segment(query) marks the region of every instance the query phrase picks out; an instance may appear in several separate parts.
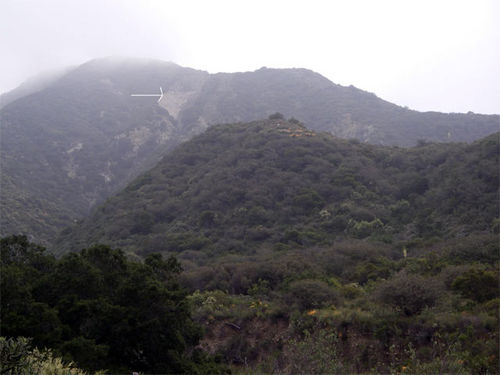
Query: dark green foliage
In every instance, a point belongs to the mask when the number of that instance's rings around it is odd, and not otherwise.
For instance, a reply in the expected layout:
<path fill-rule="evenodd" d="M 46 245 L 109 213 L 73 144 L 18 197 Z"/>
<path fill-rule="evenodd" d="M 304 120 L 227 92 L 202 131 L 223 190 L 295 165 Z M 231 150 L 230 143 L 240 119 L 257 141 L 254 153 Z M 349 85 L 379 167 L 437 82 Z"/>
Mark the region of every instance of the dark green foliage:
<path fill-rule="evenodd" d="M 384 257 L 380 257 L 373 260 L 360 263 L 356 265 L 354 273 L 351 278 L 356 282 L 362 285 L 366 284 L 369 280 L 374 281 L 381 279 L 388 279 L 394 272 L 397 268 L 396 262 Z"/>
<path fill-rule="evenodd" d="M 380 219 L 375 219 L 369 222 L 364 220 L 357 222 L 353 219 L 348 223 L 349 227 L 349 231 L 352 236 L 356 238 L 365 238 L 379 230 L 383 228 L 383 224 Z"/>
<path fill-rule="evenodd" d="M 24 337 L 10 338 L 0 337 L 0 373 L 10 375 L 88 375 L 90 374 L 78 368 L 71 362 L 65 361 L 59 357 L 55 356 L 53 352 L 49 349 L 43 349 L 33 348 L 30 339 Z M 92 374 L 95 375 L 104 375 L 107 371 L 99 371 Z"/>
<path fill-rule="evenodd" d="M 65 358 L 77 362 L 83 369 L 94 370 L 105 368 L 115 372 L 146 371 L 156 373 L 202 373 L 205 365 L 213 371 L 218 371 L 218 366 L 205 360 L 199 361 L 189 355 L 201 336 L 201 329 L 191 321 L 185 291 L 178 285 L 177 276 L 182 268 L 174 258 L 164 259 L 158 254 L 149 255 L 143 263 L 130 262 L 122 252 L 100 244 L 83 250 L 79 253 L 71 253 L 56 260 L 41 247 L 28 242 L 25 236 L 13 236 L 1 240 L 2 268 L 1 290 L 2 296 L 1 325 L 2 334 L 11 337 L 24 336 L 33 338 L 33 344 L 39 347 L 50 347 Z"/>
<path fill-rule="evenodd" d="M 481 303 L 496 298 L 500 297 L 500 287 L 498 275 L 499 274 L 492 271 L 488 271 L 476 269 L 471 269 L 455 279 L 451 285 L 453 289 L 460 292 L 464 297 L 469 298 Z"/>
<path fill-rule="evenodd" d="M 298 213 L 305 214 L 309 214 L 315 209 L 320 208 L 324 206 L 324 201 L 315 190 L 304 190 L 294 197 L 292 205 L 296 208 Z"/>
<path fill-rule="evenodd" d="M 284 119 L 284 118 L 283 114 L 282 114 L 278 112 L 275 113 L 269 116 L 269 119 L 272 120 L 277 120 Z"/>
<path fill-rule="evenodd" d="M 381 301 L 390 305 L 402 313 L 408 316 L 419 314 L 425 308 L 434 306 L 440 294 L 439 286 L 423 277 L 404 273 L 401 273 L 382 284 L 379 289 L 377 298 Z"/>
<path fill-rule="evenodd" d="M 286 359 L 287 367 L 286 369 L 287 373 L 331 374 L 348 373 L 353 371 L 349 368 L 345 369 L 338 357 L 338 338 L 335 332 L 319 329 L 312 334 L 307 331 L 303 340 L 299 340 L 295 339 L 290 341 L 286 352 L 282 354 Z"/>
<path fill-rule="evenodd" d="M 495 373 L 498 363 L 498 297 L 481 304 L 455 292 L 454 281 L 465 275 L 467 280 L 487 280 L 495 271 L 495 264 L 488 263 L 491 255 L 478 249 L 485 247 L 499 250 L 497 235 L 483 235 L 462 242 L 461 257 L 455 257 L 450 249 L 456 249 L 456 239 L 406 244 L 406 258 L 401 247 L 358 240 L 337 241 L 331 246 L 322 247 L 290 248 L 284 251 L 263 250 L 249 256 L 202 257 L 200 253 L 181 254 L 181 259 L 200 262 L 204 266 L 196 267 L 191 262 L 189 271 L 183 275 L 183 281 L 193 289 L 209 290 L 204 292 L 195 291 L 190 299 L 195 303 L 195 318 L 207 325 L 205 342 L 243 371 L 243 352 L 253 372 L 290 371 L 291 367 L 304 369 L 313 366 L 335 366 L 339 373 L 406 373 L 423 374 L 445 372 L 462 373 Z M 241 329 L 230 335 L 229 323 L 238 325 Z M 481 270 L 479 279 L 472 277 L 469 270 Z M 477 253 L 462 251 L 474 243 Z M 322 338 L 330 336 L 328 343 Z M 275 332 L 281 325 L 281 333 Z"/>
<path fill-rule="evenodd" d="M 289 303 L 292 304 L 296 304 L 298 309 L 302 311 L 309 309 L 319 308 L 338 303 L 339 297 L 335 291 L 329 287 L 326 283 L 318 280 L 299 280 L 290 284 L 288 293 Z"/>
<path fill-rule="evenodd" d="M 7 339 L 4 337 L 0 337 L 0 374 L 20 374 L 27 373 L 29 366 L 27 358 L 29 354 L 30 346 L 30 340 L 26 338 L 22 337 L 15 340 L 11 338 Z"/>
<path fill-rule="evenodd" d="M 427 237 L 445 238 L 468 235 L 475 232 L 489 233 L 500 209 L 494 177 L 498 178 L 497 155 L 489 149 L 499 142 L 495 135 L 468 146 L 460 144 L 430 144 L 412 149 L 379 147 L 344 141 L 328 135 L 312 133 L 299 124 L 289 123 L 282 119 L 211 127 L 207 132 L 180 146 L 144 176 L 139 178 L 121 193 L 108 201 L 80 226 L 63 234 L 58 245 L 59 249 L 84 247 L 96 242 L 107 243 L 142 254 L 161 251 L 171 253 L 200 249 L 207 254 L 246 253 L 262 248 L 325 246 L 344 236 L 380 242 L 415 241 Z"/>

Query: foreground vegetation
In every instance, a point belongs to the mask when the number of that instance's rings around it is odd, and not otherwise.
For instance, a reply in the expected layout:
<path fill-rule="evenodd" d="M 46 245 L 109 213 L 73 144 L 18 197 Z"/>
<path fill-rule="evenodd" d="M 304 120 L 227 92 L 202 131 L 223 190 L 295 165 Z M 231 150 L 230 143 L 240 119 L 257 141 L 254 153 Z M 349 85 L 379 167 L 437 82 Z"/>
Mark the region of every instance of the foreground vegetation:
<path fill-rule="evenodd" d="M 4 374 L 29 375 L 37 374 L 38 375 L 88 375 L 85 371 L 75 367 L 73 363 L 63 361 L 60 357 L 55 357 L 50 349 L 41 351 L 37 348 L 32 348 L 30 339 L 22 337 L 6 339 L 5 337 L 0 337 L 0 372 Z M 93 373 L 96 375 L 106 374 L 105 370 Z"/>
<path fill-rule="evenodd" d="M 206 326 L 207 332 L 201 345 L 211 353 L 222 355 L 225 361 L 234 365 L 237 373 L 337 373 L 341 374 L 364 373 L 399 373 L 426 374 L 443 373 L 466 374 L 496 374 L 498 369 L 499 311 L 498 236 L 490 234 L 470 237 L 464 240 L 430 241 L 412 245 L 404 249 L 353 240 L 346 241 L 324 248 L 296 249 L 285 254 L 276 251 L 262 252 L 251 257 L 228 257 L 209 262 L 200 269 L 193 268 L 183 274 L 183 283 L 197 290 L 190 298 L 193 304 L 193 317 Z"/>
<path fill-rule="evenodd" d="M 71 361 L 82 371 L 177 373 L 225 373 L 228 365 L 234 373 L 395 374 L 496 374 L 499 367 L 499 242 L 498 159 L 500 150 L 498 133 L 470 145 L 422 143 L 414 149 L 375 147 L 311 132 L 295 120 L 276 114 L 266 121 L 214 127 L 184 145 L 99 208 L 84 222 L 64 232 L 57 244 L 58 259 L 20 235 L 1 240 L 2 272 L 2 342 L 15 343 L 27 336 L 39 354 L 47 349 L 67 367 Z M 25 357 L 32 358 L 35 349 L 29 349 Z"/>
<path fill-rule="evenodd" d="M 348 240 L 329 247 L 297 248 L 286 252 L 274 250 L 261 251 L 251 256 L 228 256 L 206 261 L 204 265 L 190 268 L 179 275 L 180 265 L 174 258 L 163 260 L 159 255 L 150 255 L 141 263 L 128 261 L 123 252 L 104 246 L 97 246 L 56 259 L 21 236 L 2 239 L 2 334 L 8 337 L 30 336 L 33 345 L 41 349 L 49 348 L 64 361 L 57 366 L 67 366 L 70 361 L 85 371 L 109 370 L 113 373 L 135 370 L 153 373 L 221 373 L 225 371 L 220 362 L 232 367 L 234 373 L 303 373 L 374 374 L 385 373 L 418 374 L 441 373 L 468 374 L 496 374 L 498 368 L 499 316 L 498 236 L 492 234 L 481 234 L 464 239 L 415 243 L 403 249 L 357 240 Z M 26 358 L 34 358 L 31 351 Z"/>
<path fill-rule="evenodd" d="M 65 361 L 72 361 L 85 371 L 108 370 L 112 373 L 139 371 L 154 373 L 222 373 L 221 367 L 194 348 L 203 333 L 200 327 L 192 321 L 185 291 L 179 285 L 176 279 L 181 267 L 173 257 L 165 260 L 157 255 L 148 256 L 142 263 L 128 261 L 121 250 L 113 250 L 105 246 L 97 246 L 56 259 L 41 247 L 31 243 L 23 236 L 14 236 L 1 239 L 1 293 L 2 297 L 1 324 L 2 335 L 11 338 L 28 337 L 38 349 L 49 348 Z"/>

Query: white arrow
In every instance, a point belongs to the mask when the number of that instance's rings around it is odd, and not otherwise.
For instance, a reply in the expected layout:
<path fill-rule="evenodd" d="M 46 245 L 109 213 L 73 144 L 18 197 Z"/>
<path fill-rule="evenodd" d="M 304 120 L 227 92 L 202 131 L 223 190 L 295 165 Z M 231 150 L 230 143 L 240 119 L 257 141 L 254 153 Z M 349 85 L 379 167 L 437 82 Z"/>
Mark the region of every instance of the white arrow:
<path fill-rule="evenodd" d="M 158 100 L 158 104 L 160 102 L 163 97 L 163 91 L 161 86 L 160 85 L 160 90 L 161 94 Z"/>
<path fill-rule="evenodd" d="M 160 102 L 163 97 L 163 91 L 161 86 L 160 89 L 160 95 L 156 94 L 131 94 L 131 96 L 138 97 L 159 97 L 158 101 L 156 102 Z"/>

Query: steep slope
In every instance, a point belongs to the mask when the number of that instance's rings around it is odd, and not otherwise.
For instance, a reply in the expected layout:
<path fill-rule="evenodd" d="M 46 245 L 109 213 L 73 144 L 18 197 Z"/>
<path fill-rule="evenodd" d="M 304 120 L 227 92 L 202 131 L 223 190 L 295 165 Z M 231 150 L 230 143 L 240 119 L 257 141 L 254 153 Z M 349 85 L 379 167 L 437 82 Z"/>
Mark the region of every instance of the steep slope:
<path fill-rule="evenodd" d="M 500 130 L 500 116 L 489 116 L 473 114 L 448 114 L 433 112 L 419 112 L 406 109 L 383 100 L 374 95 L 351 86 L 345 87 L 335 84 L 318 74 L 305 69 L 269 69 L 263 68 L 255 72 L 227 74 L 223 73 L 214 75 L 207 81 L 198 97 L 186 106 L 181 118 L 184 124 L 196 123 L 202 125 L 254 120 L 258 118 L 264 118 L 277 111 L 301 120 L 309 128 L 316 131 L 325 131 L 343 138 L 355 138 L 368 143 L 388 145 L 413 146 L 420 140 L 439 142 L 469 142 Z"/>
<path fill-rule="evenodd" d="M 432 141 L 472 141 L 498 130 L 500 117 L 469 114 L 420 113 L 402 108 L 355 88 L 336 85 L 320 75 L 305 69 L 261 69 L 255 72 L 213 75 L 161 61 L 108 58 L 89 62 L 71 70 L 61 77 L 13 91 L 8 103 L 0 111 L 1 192 L 0 197 L 2 214 L 0 234 L 23 233 L 30 235 L 33 240 L 48 244 L 60 229 L 86 215 L 92 207 L 123 187 L 139 174 L 151 167 L 172 147 L 217 123 L 247 121 L 264 118 L 277 111 L 301 120 L 312 130 L 329 132 L 343 138 L 356 138 L 364 142 L 409 146 L 421 139 Z M 152 97 L 130 97 L 134 93 L 157 93 L 160 85 L 166 93 L 159 103 Z"/>
<path fill-rule="evenodd" d="M 154 165 L 162 154 L 172 145 L 183 139 L 175 120 L 166 109 L 158 105 L 155 98 L 132 98 L 130 92 L 159 92 L 158 83 L 185 92 L 197 91 L 205 78 L 205 73 L 179 67 L 175 64 L 147 61 L 131 61 L 103 60 L 89 63 L 74 70 L 49 87 L 11 103 L 1 110 L 1 169 L 2 177 L 1 202 L 2 206 L 1 225 L 2 234 L 15 233 L 26 233 L 45 243 L 54 237 L 58 230 L 86 214 L 92 206 L 123 186 L 139 173 Z"/>
<path fill-rule="evenodd" d="M 80 225 L 65 231 L 57 246 L 57 251 L 75 250 L 101 241 L 142 255 L 160 250 L 167 253 L 197 250 L 214 255 L 233 253 L 248 254 L 263 246 L 281 249 L 299 246 L 327 245 L 339 237 L 364 238 L 387 242 L 412 240 L 421 237 L 437 236 L 445 238 L 466 235 L 475 231 L 489 232 L 500 207 L 497 197 L 499 138 L 496 134 L 470 145 L 458 144 L 432 144 L 410 149 L 367 145 L 354 141 L 341 140 L 325 133 L 313 133 L 297 122 L 276 119 L 251 123 L 216 126 L 178 147 L 155 167 L 131 183 L 125 190 L 102 205 Z"/>
<path fill-rule="evenodd" d="M 0 109 L 4 107 L 8 104 L 18 99 L 42 90 L 47 87 L 54 83 L 63 76 L 73 69 L 72 67 L 66 67 L 68 68 L 54 70 L 43 72 L 37 75 L 30 78 L 24 82 L 16 88 L 8 92 L 3 93 L 0 97 Z"/>

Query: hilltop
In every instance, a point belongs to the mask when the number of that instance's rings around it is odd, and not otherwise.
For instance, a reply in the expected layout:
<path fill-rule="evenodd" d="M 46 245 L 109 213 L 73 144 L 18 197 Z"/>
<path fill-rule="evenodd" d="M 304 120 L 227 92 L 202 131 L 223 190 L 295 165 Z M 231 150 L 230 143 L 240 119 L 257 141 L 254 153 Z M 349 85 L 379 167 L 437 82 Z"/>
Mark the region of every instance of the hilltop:
<path fill-rule="evenodd" d="M 98 207 L 81 225 L 65 230 L 59 251 L 82 248 L 98 241 L 143 255 L 152 252 L 179 253 L 193 250 L 202 251 L 213 256 L 229 253 L 248 254 L 262 247 L 281 249 L 299 246 L 328 245 L 341 238 L 370 239 L 384 243 L 407 242 L 426 237 L 451 238 L 477 232 L 490 232 L 499 210 L 497 195 L 499 140 L 498 133 L 472 144 L 427 144 L 409 149 L 371 145 L 340 139 L 325 133 L 312 132 L 295 120 L 287 121 L 278 117 L 271 120 L 215 126 L 178 147 L 150 170 L 132 182 L 127 188 Z"/>

